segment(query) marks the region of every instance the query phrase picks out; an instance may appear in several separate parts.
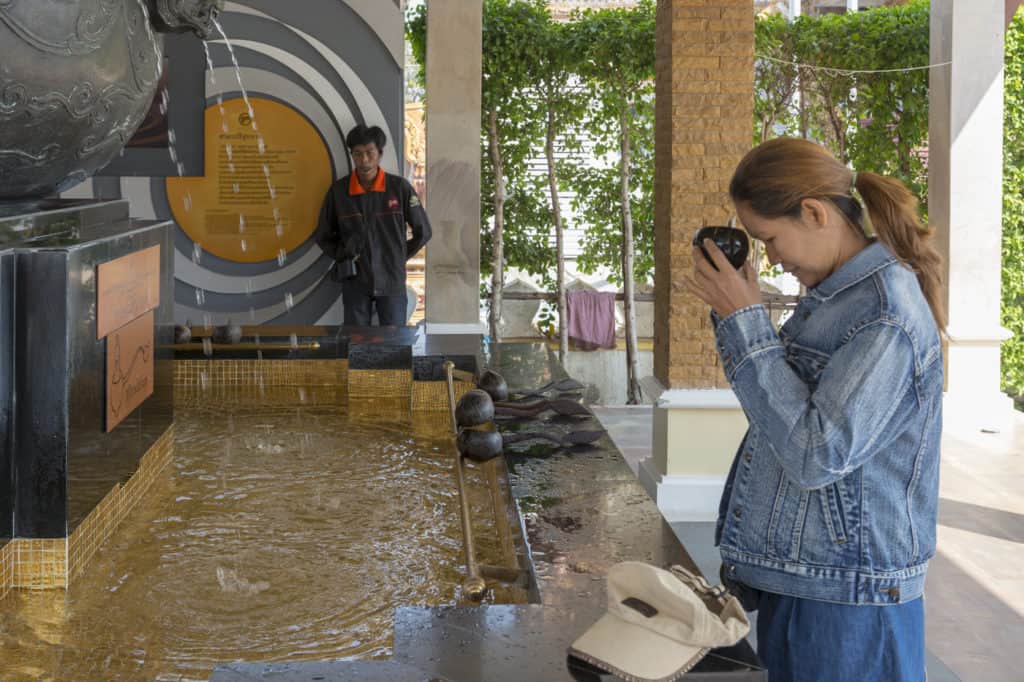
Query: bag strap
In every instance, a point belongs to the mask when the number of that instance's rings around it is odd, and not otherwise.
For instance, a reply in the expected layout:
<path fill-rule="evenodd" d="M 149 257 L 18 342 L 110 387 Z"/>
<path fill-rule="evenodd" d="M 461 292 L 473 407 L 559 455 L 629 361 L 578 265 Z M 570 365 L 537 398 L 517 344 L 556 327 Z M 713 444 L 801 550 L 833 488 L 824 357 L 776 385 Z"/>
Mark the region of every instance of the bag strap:
<path fill-rule="evenodd" d="M 681 565 L 673 565 L 668 569 L 673 575 L 700 596 L 703 601 L 716 603 L 719 608 L 724 607 L 731 595 L 723 585 L 712 586 L 703 576 L 695 574 Z"/>

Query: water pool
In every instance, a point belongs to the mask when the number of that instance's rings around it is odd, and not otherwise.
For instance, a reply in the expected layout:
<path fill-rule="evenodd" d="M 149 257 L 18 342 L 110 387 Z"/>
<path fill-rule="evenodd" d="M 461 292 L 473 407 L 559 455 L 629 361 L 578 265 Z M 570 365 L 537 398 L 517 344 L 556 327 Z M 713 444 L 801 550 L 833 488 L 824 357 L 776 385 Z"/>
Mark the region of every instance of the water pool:
<path fill-rule="evenodd" d="M 312 660 L 386 658 L 390 656 L 393 609 L 400 605 L 434 606 L 458 603 L 462 571 L 462 544 L 452 467 L 453 449 L 447 417 L 437 413 L 412 413 L 387 403 L 364 402 L 354 406 L 177 406 L 175 457 L 142 504 L 116 532 L 67 591 L 13 592 L 0 604 L 0 679 L 108 680 L 113 679 L 206 680 L 215 664 L 237 660 Z M 505 560 L 494 530 L 494 511 L 479 471 L 469 476 L 480 562 L 496 564 Z M 523 601 L 513 589 L 490 599 L 505 602 Z"/>

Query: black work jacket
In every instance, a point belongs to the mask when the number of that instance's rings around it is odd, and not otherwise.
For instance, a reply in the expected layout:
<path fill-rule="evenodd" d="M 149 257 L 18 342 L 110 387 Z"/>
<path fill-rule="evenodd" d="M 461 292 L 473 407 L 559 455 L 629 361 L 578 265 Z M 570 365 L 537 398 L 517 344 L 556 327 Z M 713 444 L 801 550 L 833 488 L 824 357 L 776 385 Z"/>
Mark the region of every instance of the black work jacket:
<path fill-rule="evenodd" d="M 428 218 L 413 187 L 404 178 L 379 171 L 373 185 L 368 191 L 362 187 L 354 172 L 336 181 L 328 191 L 323 203 L 315 235 L 316 242 L 325 253 L 337 261 L 355 259 L 357 274 L 355 280 L 375 295 L 386 296 L 406 293 L 406 262 L 430 239 L 432 232 Z M 412 239 L 406 239 L 406 223 L 411 227 Z"/>

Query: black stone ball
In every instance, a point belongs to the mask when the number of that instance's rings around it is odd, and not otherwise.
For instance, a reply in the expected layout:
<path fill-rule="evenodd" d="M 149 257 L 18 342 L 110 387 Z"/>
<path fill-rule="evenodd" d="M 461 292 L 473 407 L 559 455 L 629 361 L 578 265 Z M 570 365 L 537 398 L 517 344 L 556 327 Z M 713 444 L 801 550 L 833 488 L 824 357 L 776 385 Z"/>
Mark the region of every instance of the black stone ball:
<path fill-rule="evenodd" d="M 508 387 L 506 382 L 502 375 L 490 369 L 486 369 L 480 375 L 477 380 L 477 387 L 489 394 L 492 399 L 498 402 L 508 400 Z"/>
<path fill-rule="evenodd" d="M 482 431 L 470 429 L 461 429 L 455 443 L 460 454 L 469 459 L 480 462 L 484 462 L 499 456 L 502 452 L 503 444 L 501 434 L 493 431 Z"/>
<path fill-rule="evenodd" d="M 494 405 L 490 395 L 482 390 L 472 389 L 462 396 L 456 404 L 455 413 L 457 426 L 468 427 L 481 425 L 492 421 L 494 417 Z"/>
<path fill-rule="evenodd" d="M 242 337 L 242 329 L 240 325 L 229 323 L 225 325 L 215 327 L 212 334 L 211 339 L 214 343 L 223 344 L 236 344 L 240 342 Z"/>
<path fill-rule="evenodd" d="M 177 344 L 189 343 L 191 339 L 191 331 L 188 326 L 180 325 L 175 325 L 174 330 L 174 342 Z"/>

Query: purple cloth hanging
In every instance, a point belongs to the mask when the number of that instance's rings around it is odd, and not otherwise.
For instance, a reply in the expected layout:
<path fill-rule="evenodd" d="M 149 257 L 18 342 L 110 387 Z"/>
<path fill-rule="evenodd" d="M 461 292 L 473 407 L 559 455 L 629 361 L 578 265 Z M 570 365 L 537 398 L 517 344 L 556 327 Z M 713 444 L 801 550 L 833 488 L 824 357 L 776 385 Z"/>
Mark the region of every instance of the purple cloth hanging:
<path fill-rule="evenodd" d="M 567 292 L 566 297 L 568 324 L 568 336 L 576 342 L 576 347 L 582 350 L 607 349 L 616 347 L 614 314 L 615 310 L 615 294 L 610 292 L 601 292 L 589 290 L 576 290 Z"/>

